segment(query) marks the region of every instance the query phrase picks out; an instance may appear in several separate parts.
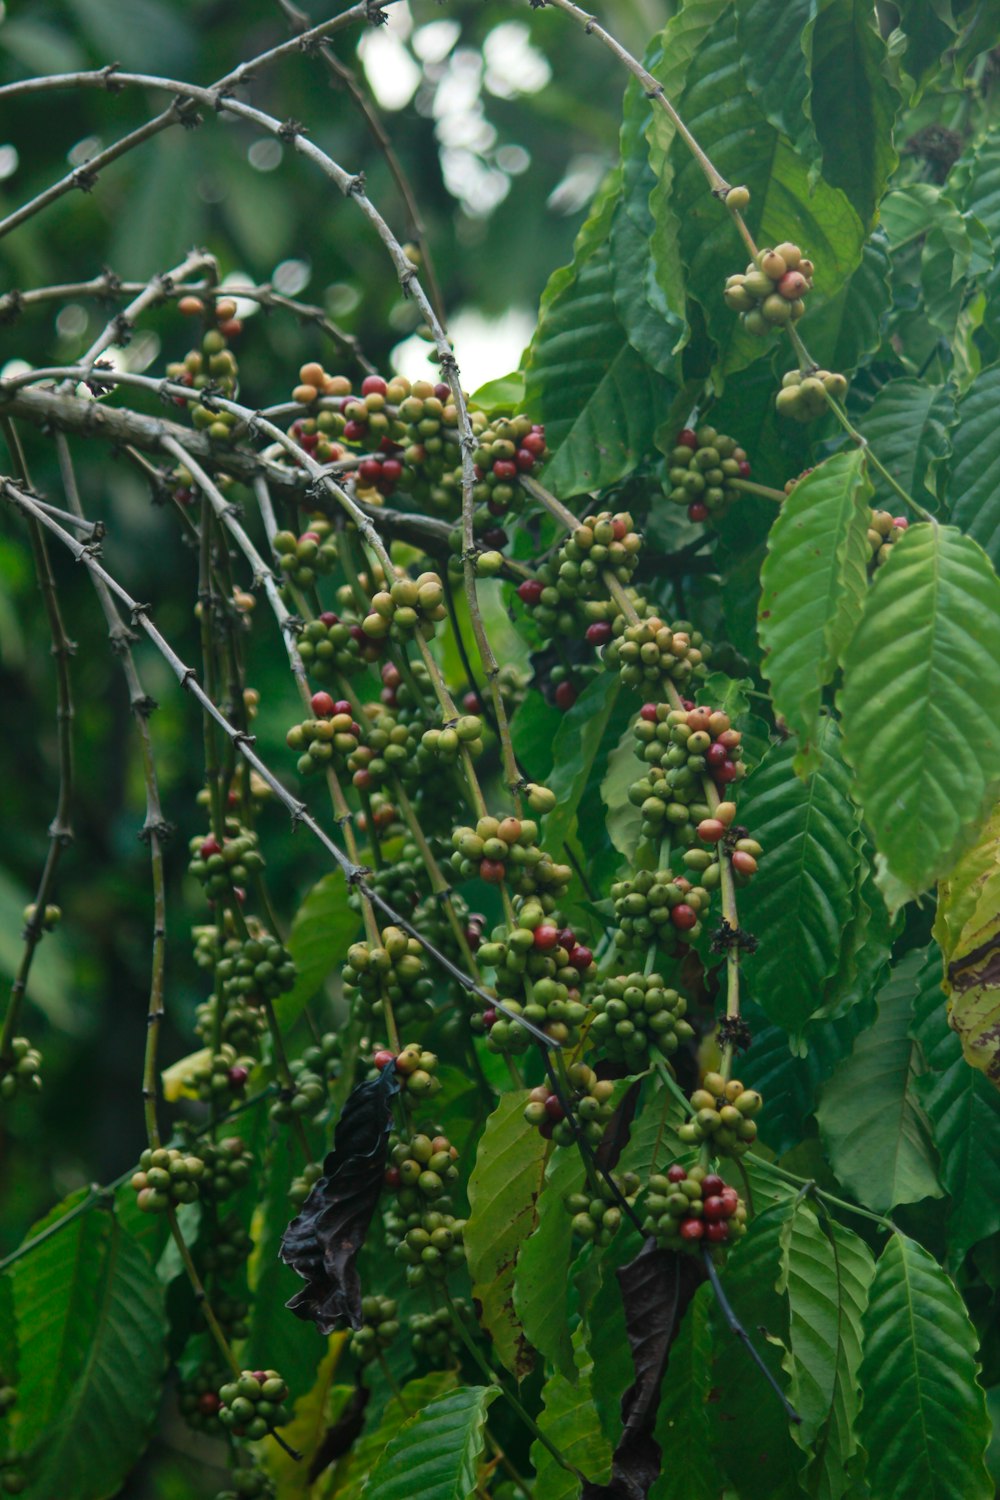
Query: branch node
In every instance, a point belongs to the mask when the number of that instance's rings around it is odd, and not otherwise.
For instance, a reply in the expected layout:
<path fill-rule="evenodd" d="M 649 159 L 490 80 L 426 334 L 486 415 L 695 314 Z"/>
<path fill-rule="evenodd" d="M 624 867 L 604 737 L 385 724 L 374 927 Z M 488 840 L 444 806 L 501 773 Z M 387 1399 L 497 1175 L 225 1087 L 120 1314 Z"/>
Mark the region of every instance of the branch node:
<path fill-rule="evenodd" d="M 294 118 L 290 117 L 279 125 L 277 132 L 278 136 L 287 143 L 293 144 L 297 136 L 308 134 L 306 127 L 299 121 Z"/>
<path fill-rule="evenodd" d="M 14 288 L 0 296 L 0 326 L 14 323 L 23 310 L 23 298 L 21 293 Z"/>
<path fill-rule="evenodd" d="M 96 186 L 98 179 L 97 171 L 86 166 L 82 166 L 74 171 L 72 175 L 73 185 L 88 194 Z"/>
<path fill-rule="evenodd" d="M 344 189 L 345 196 L 355 195 L 356 196 L 363 196 L 366 188 L 366 179 L 364 171 L 350 177 L 346 183 Z"/>
<path fill-rule="evenodd" d="M 154 835 L 160 843 L 166 843 L 174 834 L 174 825 L 159 816 L 146 819 L 137 836 L 141 842 L 148 844 Z"/>
<path fill-rule="evenodd" d="M 232 736 L 232 742 L 237 747 L 247 746 L 252 749 L 256 744 L 256 736 L 245 731 L 237 730 Z"/>
<path fill-rule="evenodd" d="M 752 1034 L 749 1025 L 740 1017 L 726 1017 L 719 1022 L 717 1030 L 717 1040 L 722 1047 L 731 1046 L 738 1052 L 745 1052 L 750 1046 L 752 1039 Z"/>
<path fill-rule="evenodd" d="M 758 940 L 754 935 L 738 927 L 733 927 L 724 916 L 719 927 L 711 936 L 711 951 L 715 953 L 724 953 L 734 948 L 751 954 L 755 952 L 758 946 Z"/>
<path fill-rule="evenodd" d="M 120 93 L 125 86 L 113 76 L 121 67 L 121 62 L 115 61 L 108 64 L 100 70 L 103 86 L 108 93 Z"/>

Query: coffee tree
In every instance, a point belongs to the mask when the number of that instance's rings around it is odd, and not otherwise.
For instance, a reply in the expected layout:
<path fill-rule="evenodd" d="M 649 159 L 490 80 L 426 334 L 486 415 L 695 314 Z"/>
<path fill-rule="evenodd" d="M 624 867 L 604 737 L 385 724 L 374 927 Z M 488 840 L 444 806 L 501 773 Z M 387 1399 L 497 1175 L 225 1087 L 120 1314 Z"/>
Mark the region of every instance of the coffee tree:
<path fill-rule="evenodd" d="M 44 796 L 57 798 L 0 1033 L 0 1092 L 11 1181 L 50 1086 L 35 985 L 59 903 L 88 719 L 71 613 L 94 605 L 129 693 L 150 869 L 147 1028 L 130 1068 L 146 1140 L 119 1143 L 119 1176 L 57 1198 L 0 1265 L 0 1490 L 48 1500 L 134 1494 L 299 1497 L 849 1497 L 987 1500 L 1000 1467 L 986 1457 L 1000 1380 L 996 1314 L 1000 1237 L 1000 583 L 994 570 L 1000 533 L 1000 141 L 989 9 L 687 0 L 639 58 L 573 0 L 530 0 L 530 35 L 555 69 L 582 44 L 607 102 L 622 99 L 620 153 L 595 195 L 568 266 L 552 271 L 520 370 L 467 393 L 451 344 L 416 180 L 384 209 L 326 125 L 272 110 L 284 69 L 326 70 L 349 89 L 333 103 L 372 111 L 348 63 L 359 34 L 390 20 L 389 0 L 310 17 L 284 1 L 214 83 L 161 76 L 153 34 L 145 66 L 50 66 L 20 40 L 0 92 L 12 133 L 82 90 L 102 94 L 103 139 L 0 219 L 13 276 L 0 301 L 7 362 L 0 373 L 5 557 L 38 582 L 23 628 L 51 644 L 55 734 L 8 792 L 6 825 L 42 825 Z M 73 285 L 32 281 L 31 238 L 64 195 L 112 190 L 119 162 L 169 130 L 234 153 L 249 131 L 281 145 L 286 174 L 309 181 L 315 234 L 357 237 L 412 307 L 439 368 L 416 380 L 374 360 L 327 312 L 264 283 L 223 283 L 212 245 L 163 262 L 148 280 L 82 264 Z M 144 600 L 103 485 L 126 464 L 187 548 Z M 198 784 L 183 788 L 161 769 L 185 735 L 202 737 Z M 148 681 L 188 709 L 162 741 Z M 90 307 L 84 332 L 51 334 L 51 314 L 70 302 Z M 144 365 L 128 349 L 153 327 L 163 352 Z M 190 947 L 197 995 L 177 995 Z"/>

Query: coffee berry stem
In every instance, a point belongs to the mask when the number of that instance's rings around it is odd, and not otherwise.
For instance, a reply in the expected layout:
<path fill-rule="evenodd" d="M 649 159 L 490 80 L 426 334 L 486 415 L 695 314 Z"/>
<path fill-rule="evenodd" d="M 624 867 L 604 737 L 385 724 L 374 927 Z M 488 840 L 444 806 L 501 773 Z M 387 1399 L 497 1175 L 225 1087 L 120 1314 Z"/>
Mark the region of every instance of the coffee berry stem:
<path fill-rule="evenodd" d="M 889 486 L 901 501 L 912 509 L 919 518 L 926 522 L 933 522 L 935 518 L 907 492 L 887 469 L 868 444 L 867 439 L 856 429 L 839 401 L 824 388 L 825 399 L 830 410 L 842 428 L 865 453 L 867 461 Z M 810 354 L 797 330 L 789 324 L 787 331 L 803 374 L 810 374 L 819 368 Z"/>
<path fill-rule="evenodd" d="M 489 1384 L 495 1386 L 533 1437 L 542 1444 L 559 1465 L 583 1484 L 587 1483 L 585 1477 L 565 1456 L 546 1433 L 537 1424 L 506 1384 L 498 1376 L 488 1363 L 470 1335 L 454 1302 L 448 1285 L 444 1282 L 443 1289 L 455 1330 L 469 1354 Z"/>
<path fill-rule="evenodd" d="M 771 500 L 780 505 L 787 498 L 784 492 L 744 479 L 732 479 L 728 482 L 733 488 L 745 493 L 752 494 Z"/>
<path fill-rule="evenodd" d="M 207 1292 L 202 1282 L 178 1222 L 175 1208 L 171 1205 L 166 1212 L 169 1228 L 197 1302 L 223 1359 L 238 1379 L 241 1372 L 241 1367 L 212 1308 Z"/>
<path fill-rule="evenodd" d="M 451 888 L 444 876 L 427 841 L 414 808 L 398 777 L 392 780 L 393 797 L 417 846 L 429 878 L 433 893 L 440 898 L 448 921 L 471 976 L 478 980 L 480 976 L 475 958 L 469 945 L 463 924 L 459 920 L 451 900 Z"/>

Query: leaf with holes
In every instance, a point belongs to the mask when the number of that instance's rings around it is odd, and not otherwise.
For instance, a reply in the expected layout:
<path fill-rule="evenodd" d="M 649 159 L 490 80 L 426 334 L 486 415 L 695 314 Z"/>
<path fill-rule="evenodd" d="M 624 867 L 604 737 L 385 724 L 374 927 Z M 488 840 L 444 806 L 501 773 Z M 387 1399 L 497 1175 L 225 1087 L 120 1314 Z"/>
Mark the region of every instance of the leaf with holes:
<path fill-rule="evenodd" d="M 568 1194 L 581 1192 L 586 1180 L 584 1164 L 579 1152 L 559 1150 L 554 1153 L 547 1170 L 544 1188 L 538 1200 L 538 1225 L 524 1242 L 517 1260 L 514 1285 L 514 1306 L 528 1341 L 570 1382 L 576 1379 L 577 1372 L 569 1326 L 569 1270 L 573 1257 L 573 1233 L 571 1216 L 566 1212 L 563 1200 Z"/>
<path fill-rule="evenodd" d="M 593 1364 L 588 1362 L 580 1368 L 574 1384 L 557 1372 L 541 1388 L 542 1409 L 538 1417 L 538 1426 L 570 1464 L 595 1483 L 605 1483 L 610 1470 L 611 1445 L 594 1419 L 592 1386 Z M 531 1456 L 536 1476 L 537 1494 L 548 1500 L 576 1500 L 580 1492 L 579 1481 L 557 1462 L 541 1441 L 532 1443 Z"/>
<path fill-rule="evenodd" d="M 1000 1135 L 1000 1094 L 963 1056 L 960 1040 L 948 1023 L 942 986 L 940 953 L 932 945 L 919 975 L 911 1033 L 921 1046 L 927 1071 L 917 1079 L 917 1093 L 930 1121 L 941 1162 L 941 1179 L 951 1199 L 947 1228 L 949 1249 L 959 1265 L 972 1245 L 1000 1231 L 1000 1160 L 996 1152 L 982 1147 Z"/>
<path fill-rule="evenodd" d="M 783 505 L 771 529 L 762 576 L 762 592 L 759 610 L 759 637 L 765 653 L 763 669 L 770 682 L 775 709 L 799 736 L 799 765 L 804 771 L 817 765 L 816 739 L 823 686 L 830 681 L 862 615 L 867 585 L 866 568 L 870 553 L 867 537 L 870 494 L 862 452 L 854 448 L 835 455 L 798 482 Z"/>
<path fill-rule="evenodd" d="M 906 1496 L 906 1500 L 993 1500 L 994 1490 L 983 1459 L 991 1431 L 982 1390 L 976 1382 L 976 1336 L 955 1285 L 926 1250 L 899 1232 L 890 1236 L 876 1269 L 863 1322 L 864 1352 L 859 1384 L 866 1395 L 858 1423 L 858 1437 L 868 1453 L 867 1479 L 873 1496 Z"/>
<path fill-rule="evenodd" d="M 865 1205 L 878 1212 L 888 1212 L 896 1205 L 942 1195 L 928 1125 L 917 1095 L 916 1080 L 922 1059 L 909 1033 L 922 952 L 908 953 L 879 992 L 876 1022 L 858 1036 L 851 1054 L 839 1066 L 823 1089 L 817 1117 L 829 1159 L 837 1178 Z"/>
<path fill-rule="evenodd" d="M 982 549 L 951 527 L 913 525 L 893 547 L 868 599 L 860 625 L 846 653 L 841 701 L 845 756 L 857 772 L 857 794 L 880 856 L 881 886 L 895 907 L 947 874 L 972 840 L 1000 785 L 1000 722 L 994 708 L 1000 697 L 1000 583 Z"/>
<path fill-rule="evenodd" d="M 16 1263 L 10 1276 L 19 1348 L 19 1401 L 12 1436 L 15 1456 L 25 1458 L 32 1497 L 74 1496 L 74 1500 L 102 1500 L 116 1494 L 144 1448 L 156 1413 L 165 1369 L 164 1342 L 167 1334 L 163 1290 L 144 1252 L 106 1210 L 92 1208 Z"/>
<path fill-rule="evenodd" d="M 803 783 L 794 773 L 794 747 L 789 741 L 773 748 L 746 782 L 740 814 L 766 849 L 756 877 L 740 895 L 740 923 L 762 938 L 756 952 L 744 960 L 751 991 L 770 1019 L 797 1038 L 823 999 L 823 984 L 839 967 L 844 932 L 855 910 L 860 853 L 857 842 L 858 814 L 850 796 L 851 776 L 841 757 L 839 734 L 833 719 L 822 720 L 815 748 L 819 768 Z M 796 962 L 789 965 L 788 952 L 795 950 Z"/>
<path fill-rule="evenodd" d="M 514 1289 L 515 1268 L 522 1245 L 538 1223 L 537 1200 L 542 1187 L 548 1145 L 538 1130 L 523 1119 L 527 1091 L 517 1091 L 503 1095 L 486 1123 L 468 1186 L 470 1210 L 464 1233 L 464 1244 L 475 1297 L 481 1306 L 481 1320 L 494 1339 L 497 1354 L 507 1368 L 519 1378 L 532 1368 L 535 1356 L 515 1309 Z"/>

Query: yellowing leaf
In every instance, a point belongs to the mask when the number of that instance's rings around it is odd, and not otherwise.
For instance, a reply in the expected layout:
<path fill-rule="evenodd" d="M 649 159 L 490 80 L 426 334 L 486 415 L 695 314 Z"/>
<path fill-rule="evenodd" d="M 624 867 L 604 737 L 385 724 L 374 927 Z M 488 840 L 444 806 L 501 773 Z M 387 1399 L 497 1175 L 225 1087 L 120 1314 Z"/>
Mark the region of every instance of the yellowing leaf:
<path fill-rule="evenodd" d="M 944 988 L 949 997 L 949 1017 L 952 1027 L 958 1032 L 966 1060 L 984 1073 L 993 1084 L 1000 1088 L 1000 871 L 994 871 L 982 884 L 975 908 L 963 927 L 945 968 Z"/>
<path fill-rule="evenodd" d="M 328 1428 L 337 1418 L 354 1391 L 353 1385 L 334 1385 L 334 1377 L 349 1335 L 346 1331 L 330 1335 L 328 1342 L 328 1351 L 320 1363 L 314 1386 L 295 1403 L 291 1422 L 282 1429 L 282 1438 L 303 1457 L 297 1462 L 272 1441 L 261 1445 L 260 1457 L 276 1487 L 276 1500 L 298 1500 L 309 1493 L 312 1463 Z"/>
<path fill-rule="evenodd" d="M 166 1102 L 173 1103 L 183 1098 L 198 1099 L 198 1093 L 189 1081 L 194 1073 L 200 1066 L 210 1063 L 212 1055 L 211 1048 L 203 1048 L 180 1059 L 161 1072 L 163 1094 Z"/>

